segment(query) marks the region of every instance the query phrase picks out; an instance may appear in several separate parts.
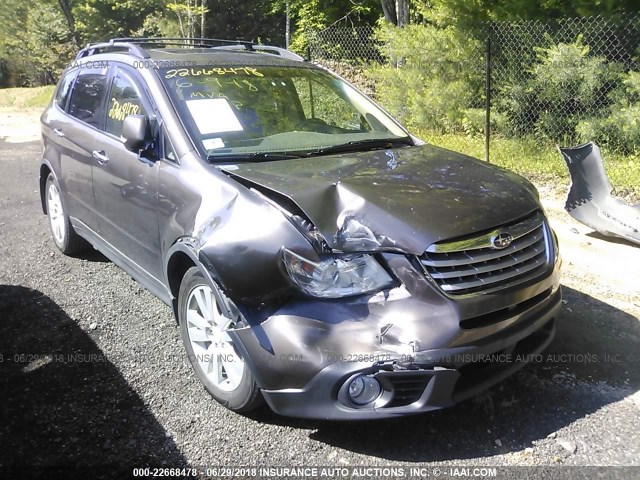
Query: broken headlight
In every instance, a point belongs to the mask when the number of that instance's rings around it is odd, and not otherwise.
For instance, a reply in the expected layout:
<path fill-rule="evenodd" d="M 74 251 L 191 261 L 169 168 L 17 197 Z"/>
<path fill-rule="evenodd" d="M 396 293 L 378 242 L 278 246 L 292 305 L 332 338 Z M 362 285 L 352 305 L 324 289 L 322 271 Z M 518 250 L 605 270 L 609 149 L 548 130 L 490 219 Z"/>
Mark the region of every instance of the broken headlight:
<path fill-rule="evenodd" d="M 319 262 L 314 262 L 283 248 L 283 262 L 291 279 L 303 292 L 312 296 L 326 298 L 336 298 L 362 294 L 383 289 L 393 284 L 393 279 L 372 255 L 366 254 L 333 255 L 323 256 Z"/>

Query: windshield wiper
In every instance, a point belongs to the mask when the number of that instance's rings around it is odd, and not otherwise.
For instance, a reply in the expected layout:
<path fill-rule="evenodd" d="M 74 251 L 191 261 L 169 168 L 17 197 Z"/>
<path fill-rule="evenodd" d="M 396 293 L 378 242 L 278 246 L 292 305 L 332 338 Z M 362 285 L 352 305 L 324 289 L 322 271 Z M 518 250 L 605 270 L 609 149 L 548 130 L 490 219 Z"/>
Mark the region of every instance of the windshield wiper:
<path fill-rule="evenodd" d="M 323 155 L 333 153 L 367 150 L 391 148 L 398 146 L 405 146 L 414 145 L 410 137 L 397 137 L 399 138 L 376 139 L 369 139 L 352 141 L 345 143 L 322 148 L 305 153 L 305 156 Z"/>
<path fill-rule="evenodd" d="M 240 161 L 244 162 L 271 161 L 292 159 L 301 158 L 301 155 L 273 152 L 258 152 L 254 153 L 225 153 L 214 155 L 208 155 L 207 160 L 211 162 L 236 162 Z"/>

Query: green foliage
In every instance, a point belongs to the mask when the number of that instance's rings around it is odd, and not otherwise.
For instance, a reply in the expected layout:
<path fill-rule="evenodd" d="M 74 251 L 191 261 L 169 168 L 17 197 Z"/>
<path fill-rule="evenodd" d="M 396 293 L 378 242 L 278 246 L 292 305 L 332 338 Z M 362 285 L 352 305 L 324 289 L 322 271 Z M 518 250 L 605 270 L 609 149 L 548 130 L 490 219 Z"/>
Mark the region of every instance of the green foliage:
<path fill-rule="evenodd" d="M 167 18 L 163 12 L 155 12 L 145 17 L 142 25 L 139 29 L 132 32 L 132 37 L 178 37 L 180 34 L 180 30 L 177 19 L 173 18 Z"/>
<path fill-rule="evenodd" d="M 24 57 L 32 59 L 33 70 L 30 74 L 30 84 L 36 83 L 31 75 L 38 73 L 44 76 L 42 83 L 48 84 L 54 83 L 75 53 L 76 49 L 72 43 L 67 23 L 59 9 L 52 5 L 43 4 L 34 6 L 27 15 L 24 43 L 21 49 Z"/>
<path fill-rule="evenodd" d="M 470 108 L 465 110 L 461 122 L 462 126 L 462 130 L 468 137 L 480 137 L 484 135 L 486 117 L 486 113 L 485 109 L 479 108 Z"/>
<path fill-rule="evenodd" d="M 609 96 L 612 102 L 609 108 L 605 111 L 603 116 L 595 116 L 582 121 L 576 126 L 582 140 L 587 141 L 591 139 L 596 139 L 601 143 L 608 145 L 623 153 L 640 152 L 640 73 L 631 71 L 622 76 L 622 82 L 619 88 L 613 90 Z"/>
<path fill-rule="evenodd" d="M 272 12 L 284 13 L 288 4 L 290 16 L 292 20 L 292 27 L 293 35 L 290 47 L 292 50 L 304 55 L 308 46 L 310 32 L 320 30 L 334 24 L 341 22 L 349 26 L 374 24 L 382 14 L 379 0 L 272 0 Z"/>
<path fill-rule="evenodd" d="M 482 48 L 481 44 L 452 27 L 439 28 L 433 25 L 409 25 L 400 29 L 385 23 L 379 26 L 378 37 L 386 46 L 386 55 L 391 61 L 391 65 L 373 66 L 368 73 L 376 85 L 376 96 L 386 108 L 411 128 L 417 127 L 442 132 L 464 131 L 465 123 L 470 127 L 468 109 L 482 107 L 482 90 L 484 82 Z"/>
<path fill-rule="evenodd" d="M 570 1 L 562 0 L 413 0 L 415 11 L 429 22 L 453 24 L 465 29 L 472 28 L 480 22 L 489 20 L 508 21 L 533 20 L 542 20 L 566 17 L 591 16 L 600 15 L 606 17 L 610 17 L 622 12 L 633 12 L 638 10 L 638 0 L 574 0 Z"/>
<path fill-rule="evenodd" d="M 594 116 L 610 103 L 607 93 L 617 85 L 621 71 L 620 66 L 601 57 L 590 55 L 590 47 L 584 44 L 582 39 L 579 35 L 574 43 L 558 43 L 545 48 L 536 48 L 536 61 L 530 68 L 526 75 L 517 80 L 512 80 L 499 90 L 496 100 L 498 108 L 506 117 L 503 133 L 510 135 L 519 135 L 531 133 L 556 141 L 573 142 L 576 138 L 576 128 L 581 121 Z"/>
<path fill-rule="evenodd" d="M 9 74 L 5 85 L 24 85 L 24 86 L 54 83 L 59 75 L 75 52 L 66 20 L 60 11 L 55 5 L 46 3 L 38 3 L 27 9 L 14 10 L 13 22 L 4 23 L 8 27 L 7 36 L 2 39 L 0 50 Z"/>
<path fill-rule="evenodd" d="M 554 144 L 550 142 L 545 143 L 534 137 L 524 137 L 519 139 L 505 138 L 494 138 L 491 143 L 491 163 L 516 172 L 534 181 L 554 184 L 569 184 L 569 176 L 565 165 Z M 640 201 L 640 186 L 637 180 L 640 176 L 640 157 L 636 154 L 622 154 L 604 147 L 603 152 L 604 166 L 613 185 L 615 194 L 626 198 L 632 202 Z M 484 139 L 477 137 L 471 137 L 459 134 L 446 134 L 418 129 L 413 132 L 418 137 L 432 144 L 466 154 L 480 159 L 484 159 Z"/>
<path fill-rule="evenodd" d="M 84 41 L 100 41 L 115 37 L 129 36 L 133 32 L 140 29 L 143 25 L 144 19 L 149 15 L 162 9 L 165 4 L 164 0 L 77 0 L 73 5 L 72 9 L 76 22 L 76 28 Z"/>

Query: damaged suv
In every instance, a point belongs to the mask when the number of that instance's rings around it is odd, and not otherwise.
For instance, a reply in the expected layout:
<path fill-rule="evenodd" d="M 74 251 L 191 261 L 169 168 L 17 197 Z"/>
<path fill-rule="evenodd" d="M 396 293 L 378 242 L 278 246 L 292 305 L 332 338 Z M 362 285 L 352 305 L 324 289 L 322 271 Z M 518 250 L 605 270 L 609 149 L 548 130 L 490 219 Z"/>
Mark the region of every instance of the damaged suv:
<path fill-rule="evenodd" d="M 196 39 L 116 39 L 84 48 L 62 76 L 51 104 L 42 115 L 43 154 L 40 172 L 42 207 L 48 216 L 54 242 L 64 254 L 74 254 L 91 244 L 174 309 L 188 356 L 199 379 L 215 399 L 235 412 L 249 411 L 265 401 L 276 412 L 289 416 L 332 419 L 370 419 L 417 413 L 445 407 L 469 397 L 512 374 L 551 341 L 560 300 L 558 247 L 534 188 L 527 180 L 496 166 L 421 142 L 366 96 L 339 77 L 283 49 L 243 42 Z"/>

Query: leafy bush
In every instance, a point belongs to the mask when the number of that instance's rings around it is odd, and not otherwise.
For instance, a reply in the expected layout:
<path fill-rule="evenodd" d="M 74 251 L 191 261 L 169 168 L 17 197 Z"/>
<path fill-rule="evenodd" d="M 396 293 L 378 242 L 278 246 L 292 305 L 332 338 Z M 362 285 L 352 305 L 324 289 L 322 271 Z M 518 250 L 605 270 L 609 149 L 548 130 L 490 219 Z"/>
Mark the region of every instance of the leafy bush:
<path fill-rule="evenodd" d="M 622 81 L 620 87 L 610 93 L 609 97 L 612 102 L 607 111 L 608 115 L 584 120 L 577 125 L 577 130 L 582 140 L 587 141 L 593 139 L 623 153 L 640 152 L 640 72 L 631 71 L 622 76 Z"/>
<path fill-rule="evenodd" d="M 6 83 L 24 86 L 43 85 L 55 83 L 59 75 L 73 56 L 76 50 L 72 43 L 66 20 L 56 5 L 42 4 L 35 4 L 27 13 L 24 20 L 24 29 L 17 32 L 3 46 L 6 65 L 12 76 Z"/>
<path fill-rule="evenodd" d="M 589 46 L 583 44 L 582 36 L 578 36 L 574 43 L 559 43 L 546 48 L 539 47 L 535 49 L 537 53 L 537 62 L 533 64 L 522 81 L 512 81 L 499 91 L 497 101 L 499 111 L 504 113 L 508 119 L 505 133 L 509 135 L 519 135 L 531 133 L 556 141 L 573 142 L 576 138 L 576 127 L 584 120 L 596 116 L 611 103 L 607 95 L 619 82 L 621 67 L 616 63 L 608 62 L 605 58 L 591 55 Z"/>
<path fill-rule="evenodd" d="M 386 23 L 378 26 L 377 39 L 386 46 L 386 55 L 390 60 L 390 64 L 372 67 L 367 73 L 376 84 L 376 97 L 389 111 L 400 119 L 410 128 L 419 128 L 442 132 L 464 131 L 465 117 L 468 123 L 467 109 L 483 107 L 482 91 L 484 79 L 482 45 L 453 27 L 439 27 L 432 25 L 409 25 L 399 29 Z"/>

